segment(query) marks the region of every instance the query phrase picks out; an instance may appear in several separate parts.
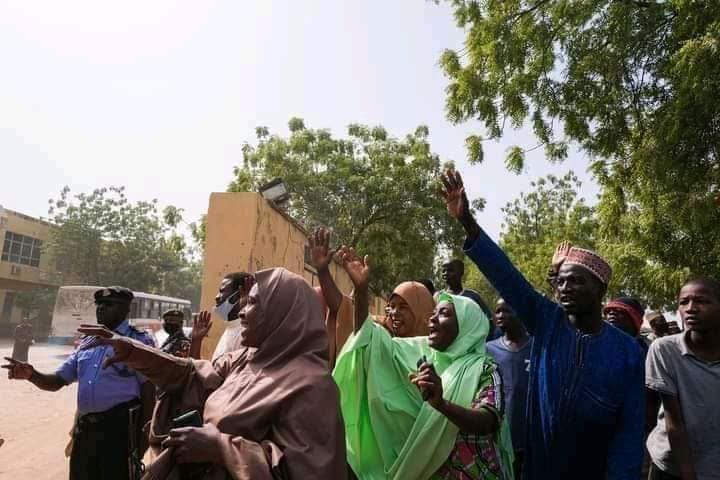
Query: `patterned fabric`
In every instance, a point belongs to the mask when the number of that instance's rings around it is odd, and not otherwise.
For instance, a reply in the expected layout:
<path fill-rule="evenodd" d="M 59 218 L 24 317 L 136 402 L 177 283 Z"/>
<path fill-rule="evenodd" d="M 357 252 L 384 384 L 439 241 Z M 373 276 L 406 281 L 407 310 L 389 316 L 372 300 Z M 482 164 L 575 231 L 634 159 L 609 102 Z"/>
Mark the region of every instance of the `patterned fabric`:
<path fill-rule="evenodd" d="M 180 329 L 180 331 L 167 338 L 161 347 L 161 350 L 166 353 L 182 358 L 188 357 L 191 344 L 190 340 Z"/>
<path fill-rule="evenodd" d="M 564 261 L 565 264 L 571 264 L 578 265 L 588 270 L 602 282 L 607 285 L 611 279 L 612 269 L 605 259 L 596 253 L 590 250 L 575 247 L 571 247 Z"/>
<path fill-rule="evenodd" d="M 454 449 L 445 464 L 432 476 L 430 480 L 508 480 L 502 473 L 500 451 L 496 441 L 497 434 L 481 436 L 460 432 L 457 437 Z M 493 362 L 486 362 L 483 368 L 480 385 L 472 403 L 471 408 L 475 410 L 486 408 L 496 415 L 500 421 L 504 414 L 503 385 L 497 365 Z"/>

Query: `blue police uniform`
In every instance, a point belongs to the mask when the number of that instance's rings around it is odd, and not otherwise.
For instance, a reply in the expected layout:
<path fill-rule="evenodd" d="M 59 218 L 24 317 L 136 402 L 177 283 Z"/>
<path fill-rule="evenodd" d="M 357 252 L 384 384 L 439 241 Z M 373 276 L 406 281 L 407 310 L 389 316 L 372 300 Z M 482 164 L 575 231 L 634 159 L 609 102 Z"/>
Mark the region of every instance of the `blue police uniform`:
<path fill-rule="evenodd" d="M 141 391 L 146 379 L 140 374 L 119 362 L 103 368 L 105 359 L 114 355 L 112 346 L 96 345 L 94 336 L 82 340 L 79 346 L 57 370 L 56 374 L 67 383 L 78 382 L 77 408 L 78 415 L 73 433 L 73 446 L 70 461 L 70 480 L 122 480 L 135 479 L 142 454 L 137 448 L 141 437 L 140 424 L 141 417 L 140 404 Z M 95 303 L 129 303 L 134 296 L 130 290 L 120 287 L 109 287 L 95 292 Z M 137 340 L 149 346 L 156 346 L 152 336 L 134 329 L 126 319 L 114 329 L 115 333 Z"/>
<path fill-rule="evenodd" d="M 105 411 L 115 406 L 140 397 L 142 384 L 146 381 L 143 376 L 121 363 L 115 363 L 107 368 L 103 368 L 104 358 L 113 356 L 113 349 L 109 346 L 92 346 L 94 338 L 85 338 L 78 347 L 59 368 L 55 373 L 68 383 L 78 381 L 78 411 L 80 415 Z M 156 346 L 153 338 L 148 334 L 130 327 L 126 319 L 114 331 L 119 334 L 139 341 L 150 346 Z"/>

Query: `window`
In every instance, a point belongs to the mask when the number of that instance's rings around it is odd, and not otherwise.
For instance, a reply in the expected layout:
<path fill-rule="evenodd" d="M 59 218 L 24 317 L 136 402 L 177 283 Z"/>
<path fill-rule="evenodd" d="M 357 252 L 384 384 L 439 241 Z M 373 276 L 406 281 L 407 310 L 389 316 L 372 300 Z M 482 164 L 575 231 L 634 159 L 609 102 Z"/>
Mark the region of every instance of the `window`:
<path fill-rule="evenodd" d="M 16 263 L 37 267 L 39 266 L 42 242 L 41 240 L 7 231 L 6 230 L 2 253 L 1 260 Z"/>

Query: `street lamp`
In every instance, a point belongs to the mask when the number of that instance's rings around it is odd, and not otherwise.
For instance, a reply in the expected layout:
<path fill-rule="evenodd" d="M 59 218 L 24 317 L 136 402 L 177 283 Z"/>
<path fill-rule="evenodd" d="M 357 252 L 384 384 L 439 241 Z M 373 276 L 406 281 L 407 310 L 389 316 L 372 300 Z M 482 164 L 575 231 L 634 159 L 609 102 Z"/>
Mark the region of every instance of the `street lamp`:
<path fill-rule="evenodd" d="M 259 191 L 264 198 L 278 205 L 279 205 L 289 200 L 289 193 L 286 185 L 281 178 L 277 178 L 260 187 Z"/>

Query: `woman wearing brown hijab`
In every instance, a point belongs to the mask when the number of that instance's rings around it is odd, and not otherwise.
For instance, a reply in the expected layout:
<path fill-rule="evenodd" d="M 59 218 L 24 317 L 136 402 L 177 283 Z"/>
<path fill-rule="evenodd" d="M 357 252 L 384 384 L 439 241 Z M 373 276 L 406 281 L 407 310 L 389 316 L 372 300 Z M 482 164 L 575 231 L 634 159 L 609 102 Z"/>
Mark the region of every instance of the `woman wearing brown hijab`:
<path fill-rule="evenodd" d="M 400 283 L 393 291 L 388 301 L 386 312 L 385 326 L 394 337 L 411 337 L 428 335 L 428 320 L 431 316 L 435 307 L 435 303 L 429 291 L 423 284 L 413 281 Z"/>
<path fill-rule="evenodd" d="M 343 424 L 339 411 L 338 391 L 327 368 L 328 344 L 319 301 L 309 285 L 300 277 L 282 268 L 259 271 L 248 300 L 238 319 L 245 326 L 241 343 L 251 348 L 226 354 L 212 363 L 202 360 L 178 359 L 126 339 L 113 336 L 99 326 L 84 326 L 79 332 L 100 337 L 97 341 L 113 346 L 115 353 L 105 364 L 121 361 L 145 375 L 174 401 L 159 402 L 151 428 L 151 441 L 156 449 L 162 441 L 163 451 L 154 463 L 148 466 L 144 480 L 186 479 L 307 479 L 311 478 L 346 479 L 347 473 Z M 204 424 L 201 428 L 190 427 L 168 430 L 167 417 L 194 409 L 201 411 Z"/>

